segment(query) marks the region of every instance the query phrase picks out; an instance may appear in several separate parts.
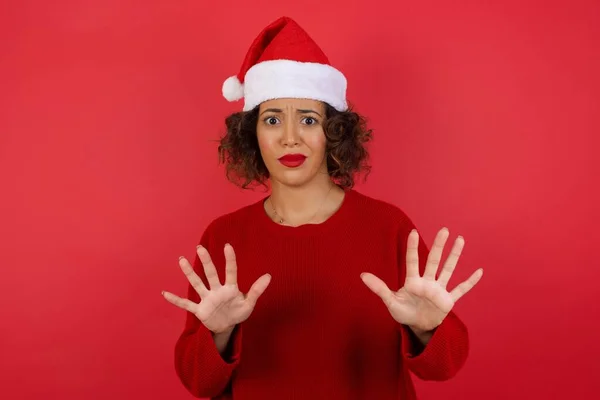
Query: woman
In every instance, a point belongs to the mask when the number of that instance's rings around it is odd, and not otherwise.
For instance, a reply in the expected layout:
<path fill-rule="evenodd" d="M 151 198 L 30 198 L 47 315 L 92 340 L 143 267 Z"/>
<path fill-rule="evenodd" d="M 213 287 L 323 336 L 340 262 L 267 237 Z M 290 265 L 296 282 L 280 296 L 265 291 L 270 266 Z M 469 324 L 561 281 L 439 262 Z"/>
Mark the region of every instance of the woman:
<path fill-rule="evenodd" d="M 465 242 L 459 236 L 442 268 L 438 268 L 441 254 L 450 232 L 445 228 L 439 231 L 430 253 L 410 219 L 397 207 L 352 190 L 355 173 L 368 170 L 365 144 L 372 137 L 362 118 L 347 107 L 345 76 L 331 65 L 319 47 L 293 20 L 283 17 L 266 27 L 251 45 L 239 74 L 224 81 L 223 94 L 230 102 L 244 97 L 244 110 L 227 118 L 227 131 L 219 149 L 229 177 L 244 186 L 270 183 L 270 196 L 214 220 L 203 233 L 193 267 L 183 256 L 179 263 L 190 284 L 187 299 L 163 291 L 165 299 L 188 312 L 185 328 L 175 347 L 176 374 L 194 396 L 224 399 L 416 399 L 410 373 L 426 380 L 447 380 L 456 374 L 466 360 L 468 349 L 467 329 L 452 310 L 455 302 L 475 285 L 482 275 L 481 269 L 449 292 L 446 287 Z"/>

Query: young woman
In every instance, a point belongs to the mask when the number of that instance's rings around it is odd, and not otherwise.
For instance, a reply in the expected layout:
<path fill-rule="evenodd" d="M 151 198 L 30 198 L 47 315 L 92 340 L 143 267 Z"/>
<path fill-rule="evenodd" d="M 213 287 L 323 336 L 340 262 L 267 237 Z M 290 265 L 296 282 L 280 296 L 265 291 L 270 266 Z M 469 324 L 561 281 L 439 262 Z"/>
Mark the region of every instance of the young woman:
<path fill-rule="evenodd" d="M 187 299 L 163 291 L 167 301 L 188 311 L 185 328 L 175 347 L 175 369 L 184 386 L 195 396 L 223 399 L 416 399 L 411 373 L 425 380 L 445 380 L 454 376 L 465 362 L 469 350 L 467 328 L 452 310 L 457 300 L 476 284 L 483 274 L 481 269 L 450 291 L 447 286 L 465 242 L 459 235 L 442 267 L 440 258 L 450 231 L 441 228 L 429 252 L 409 217 L 400 208 L 353 190 L 355 174 L 368 170 L 366 144 L 372 138 L 363 118 L 348 107 L 346 100 L 346 79 L 342 73 L 330 65 L 328 59 L 307 33 L 290 18 L 283 17 L 266 27 L 252 44 L 238 75 L 225 80 L 222 93 L 229 101 L 245 98 L 244 110 L 226 118 L 227 132 L 218 148 L 230 179 L 244 187 L 260 183 L 271 187 L 270 196 L 212 221 L 201 238 L 193 266 L 183 256 L 178 263 L 190 283 Z"/>

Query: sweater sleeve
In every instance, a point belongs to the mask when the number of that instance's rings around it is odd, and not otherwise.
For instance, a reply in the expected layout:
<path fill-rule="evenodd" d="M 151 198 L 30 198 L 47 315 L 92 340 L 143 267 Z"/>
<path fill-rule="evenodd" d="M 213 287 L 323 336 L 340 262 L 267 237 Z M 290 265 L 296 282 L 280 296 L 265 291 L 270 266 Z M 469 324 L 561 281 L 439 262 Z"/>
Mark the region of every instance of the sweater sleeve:
<path fill-rule="evenodd" d="M 467 328 L 454 311 L 450 311 L 441 324 L 435 329 L 429 342 L 424 346 L 408 326 L 400 325 L 401 347 L 402 356 L 408 369 L 418 377 L 424 380 L 441 381 L 450 379 L 461 369 L 467 358 L 469 350 L 469 340 Z M 415 228 L 411 223 L 408 230 L 400 235 L 402 242 L 397 246 L 400 250 L 399 259 L 401 267 L 400 276 L 402 280 L 401 285 L 403 285 L 406 271 L 406 250 L 409 231 Z M 420 275 L 423 275 L 429 251 L 420 233 L 418 250 Z"/>
<path fill-rule="evenodd" d="M 178 377 L 191 394 L 200 398 L 229 399 L 231 378 L 240 361 L 241 345 L 241 326 L 236 326 L 232 334 L 226 351 L 222 356 L 218 351 L 211 332 L 200 322 L 194 314 L 186 312 L 185 327 L 175 346 L 175 367 Z M 209 252 L 215 261 L 216 257 L 212 254 L 216 250 L 209 225 L 200 242 Z M 209 288 L 203 267 L 197 254 L 196 254 L 193 265 L 195 271 Z M 197 303 L 201 300 L 192 286 L 188 284 L 188 299 Z M 217 264 L 217 268 L 220 278 L 222 272 Z"/>

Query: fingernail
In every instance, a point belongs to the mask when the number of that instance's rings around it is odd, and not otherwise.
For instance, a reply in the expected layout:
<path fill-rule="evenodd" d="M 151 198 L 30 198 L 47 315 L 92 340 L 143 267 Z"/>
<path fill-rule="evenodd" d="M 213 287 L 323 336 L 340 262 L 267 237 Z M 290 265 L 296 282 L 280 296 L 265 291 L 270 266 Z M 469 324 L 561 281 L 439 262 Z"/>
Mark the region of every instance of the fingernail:
<path fill-rule="evenodd" d="M 161 295 L 165 296 L 164 295 L 164 291 L 161 291 Z"/>
<path fill-rule="evenodd" d="M 196 249 L 197 248 L 198 250 L 203 247 L 201 245 L 197 245 Z"/>
<path fill-rule="evenodd" d="M 179 259 L 180 262 L 184 257 L 185 256 L 180 256 Z"/>

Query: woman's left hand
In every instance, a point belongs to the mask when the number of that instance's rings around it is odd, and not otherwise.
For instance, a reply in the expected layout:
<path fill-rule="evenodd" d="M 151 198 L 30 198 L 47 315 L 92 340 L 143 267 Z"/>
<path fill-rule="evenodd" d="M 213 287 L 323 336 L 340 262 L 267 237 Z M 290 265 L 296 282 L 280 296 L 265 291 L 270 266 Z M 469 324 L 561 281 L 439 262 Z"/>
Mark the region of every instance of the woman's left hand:
<path fill-rule="evenodd" d="M 481 268 L 476 271 L 466 280 L 458 285 L 449 293 L 446 288 L 449 280 L 454 270 L 464 246 L 464 239 L 460 235 L 456 240 L 452 249 L 437 279 L 436 275 L 444 246 L 449 235 L 448 228 L 443 228 L 438 232 L 431 250 L 428 255 L 427 262 L 423 276 L 419 273 L 418 251 L 419 237 L 418 233 L 414 228 L 410 233 L 408 238 L 406 260 L 406 277 L 404 286 L 396 292 L 391 291 L 381 279 L 370 273 L 362 273 L 361 277 L 366 286 L 381 297 L 392 316 L 398 323 L 409 326 L 417 335 L 426 334 L 439 326 L 458 300 L 475 286 L 482 276 L 483 272 Z"/>

